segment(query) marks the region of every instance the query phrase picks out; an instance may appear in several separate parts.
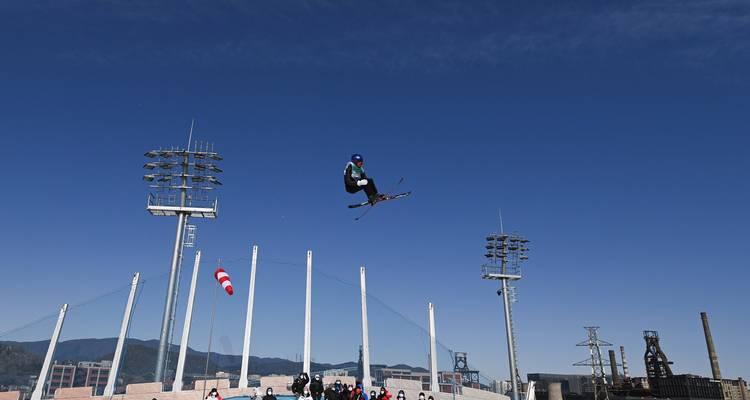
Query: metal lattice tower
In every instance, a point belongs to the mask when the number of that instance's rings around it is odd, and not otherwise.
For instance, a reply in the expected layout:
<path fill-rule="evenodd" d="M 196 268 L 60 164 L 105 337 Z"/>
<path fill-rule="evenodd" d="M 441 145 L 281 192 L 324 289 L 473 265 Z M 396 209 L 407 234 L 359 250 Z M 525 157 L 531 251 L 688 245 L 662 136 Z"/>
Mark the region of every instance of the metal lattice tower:
<path fill-rule="evenodd" d="M 590 352 L 590 358 L 574 364 L 574 366 L 590 366 L 592 371 L 592 380 L 594 400 L 609 400 L 609 396 L 607 388 L 607 381 L 605 367 L 610 365 L 608 360 L 602 358 L 601 347 L 608 346 L 612 346 L 612 344 L 598 338 L 598 331 L 599 327 L 584 327 L 588 333 L 588 340 L 578 343 L 577 346 L 588 347 Z"/>
<path fill-rule="evenodd" d="M 462 379 L 462 384 L 467 386 L 472 387 L 476 384 L 480 384 L 479 375 L 479 371 L 471 369 L 468 364 L 468 357 L 466 352 L 456 352 L 454 355 L 454 372 L 458 372 L 461 373 Z"/>
<path fill-rule="evenodd" d="M 186 223 L 183 235 L 183 248 L 194 248 L 196 243 L 197 231 L 197 226 L 195 225 Z M 177 307 L 173 305 L 172 310 L 172 315 L 170 316 L 171 324 L 169 335 L 169 339 L 164 363 L 166 372 L 169 373 L 170 360 L 170 356 L 172 353 L 172 345 L 174 338 L 174 324 Z M 181 252 L 178 264 L 178 271 L 174 294 L 175 302 L 179 297 L 179 284 L 181 280 L 181 269 L 184 258 L 184 252 Z"/>
<path fill-rule="evenodd" d="M 176 148 L 152 150 L 144 154 L 150 159 L 143 167 L 149 171 L 143 178 L 152 190 L 147 197 L 147 210 L 154 216 L 174 216 L 178 218 L 168 285 L 155 370 L 155 382 L 163 382 L 169 344 L 173 330 L 177 291 L 183 247 L 191 246 L 194 242 L 195 229 L 188 225 L 188 218 L 216 218 L 218 213 L 218 199 L 208 196 L 221 182 L 216 178 L 216 174 L 224 172 L 214 163 L 223 159 L 214 151 L 213 144 L 195 143 L 191 146 L 193 126 L 191 124 L 190 137 L 187 148 Z"/>
<path fill-rule="evenodd" d="M 513 316 L 513 310 L 512 305 L 517 302 L 517 294 L 516 287 L 508 285 L 507 289 L 510 305 L 509 310 L 509 317 L 511 337 L 513 338 L 513 346 L 512 350 L 516 364 L 515 370 L 515 374 L 517 382 L 522 382 L 519 371 L 518 366 L 518 361 L 519 361 L 517 349 L 517 344 L 515 332 L 515 326 Z"/>
<path fill-rule="evenodd" d="M 509 286 L 508 281 L 513 281 L 521 279 L 521 263 L 528 260 L 528 246 L 529 240 L 517 234 L 507 234 L 501 233 L 487 236 L 485 245 L 487 262 L 482 267 L 482 279 L 501 280 L 501 286 L 497 292 L 503 299 L 510 375 L 513 395 L 513 400 L 519 400 L 519 388 L 520 376 L 517 366 L 517 352 L 512 314 L 512 304 L 516 299 L 514 287 Z"/>

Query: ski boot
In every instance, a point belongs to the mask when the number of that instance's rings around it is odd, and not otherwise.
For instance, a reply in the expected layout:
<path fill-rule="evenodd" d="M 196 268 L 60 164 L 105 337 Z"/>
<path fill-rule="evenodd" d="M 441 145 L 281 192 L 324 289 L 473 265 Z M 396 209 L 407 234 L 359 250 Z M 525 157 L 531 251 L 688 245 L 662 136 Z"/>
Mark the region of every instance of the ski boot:
<path fill-rule="evenodd" d="M 379 194 L 379 193 L 369 197 L 368 200 L 369 201 L 371 205 L 375 205 L 378 202 L 386 199 L 388 197 L 384 194 Z"/>

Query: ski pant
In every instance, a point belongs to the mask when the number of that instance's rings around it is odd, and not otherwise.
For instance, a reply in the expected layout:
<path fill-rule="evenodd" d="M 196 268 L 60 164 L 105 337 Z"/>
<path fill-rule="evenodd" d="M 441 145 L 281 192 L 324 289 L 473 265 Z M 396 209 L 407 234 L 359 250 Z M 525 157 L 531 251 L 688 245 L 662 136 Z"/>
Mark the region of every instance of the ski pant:
<path fill-rule="evenodd" d="M 362 187 L 355 185 L 346 185 L 346 189 L 348 193 L 356 193 L 362 190 L 364 190 L 367 195 L 369 199 L 378 194 L 378 192 L 373 179 L 367 177 L 368 184 Z"/>

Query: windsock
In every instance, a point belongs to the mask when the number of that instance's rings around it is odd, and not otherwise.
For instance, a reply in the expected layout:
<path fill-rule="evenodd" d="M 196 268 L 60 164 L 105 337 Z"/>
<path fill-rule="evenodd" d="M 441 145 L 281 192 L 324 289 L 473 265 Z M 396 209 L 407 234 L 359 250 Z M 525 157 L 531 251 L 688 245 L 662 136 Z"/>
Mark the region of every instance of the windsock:
<path fill-rule="evenodd" d="M 228 275 L 223 268 L 220 267 L 216 269 L 214 274 L 215 278 L 218 282 L 224 289 L 228 295 L 233 295 L 233 289 L 232 284 Z"/>

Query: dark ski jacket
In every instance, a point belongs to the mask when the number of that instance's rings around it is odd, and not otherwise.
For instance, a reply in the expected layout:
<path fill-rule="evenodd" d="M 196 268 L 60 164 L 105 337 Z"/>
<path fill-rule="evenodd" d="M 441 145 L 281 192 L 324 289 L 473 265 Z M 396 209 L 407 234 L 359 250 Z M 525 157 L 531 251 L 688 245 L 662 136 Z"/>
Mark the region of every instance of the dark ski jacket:
<path fill-rule="evenodd" d="M 363 168 L 356 167 L 353 162 L 349 162 L 346 167 L 344 175 L 344 182 L 346 187 L 357 188 L 357 181 L 363 179 L 368 179 L 366 174 Z"/>
<path fill-rule="evenodd" d="M 324 392 L 326 400 L 345 400 L 341 397 L 341 393 L 336 391 L 333 387 L 328 387 Z"/>
<path fill-rule="evenodd" d="M 315 399 L 319 399 L 324 390 L 322 380 L 318 379 L 313 379 L 311 383 L 310 384 L 310 392 L 313 398 Z"/>
<path fill-rule="evenodd" d="M 294 381 L 292 385 L 292 392 L 297 395 L 302 395 L 304 391 L 305 386 L 309 383 L 310 379 L 307 373 L 302 373 L 303 377 L 301 378 L 298 376 Z"/>
<path fill-rule="evenodd" d="M 262 400 L 277 400 L 276 396 L 272 395 L 269 395 L 267 394 L 262 397 Z"/>

